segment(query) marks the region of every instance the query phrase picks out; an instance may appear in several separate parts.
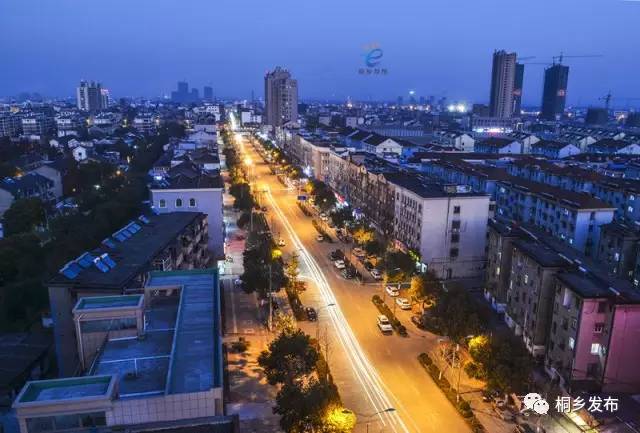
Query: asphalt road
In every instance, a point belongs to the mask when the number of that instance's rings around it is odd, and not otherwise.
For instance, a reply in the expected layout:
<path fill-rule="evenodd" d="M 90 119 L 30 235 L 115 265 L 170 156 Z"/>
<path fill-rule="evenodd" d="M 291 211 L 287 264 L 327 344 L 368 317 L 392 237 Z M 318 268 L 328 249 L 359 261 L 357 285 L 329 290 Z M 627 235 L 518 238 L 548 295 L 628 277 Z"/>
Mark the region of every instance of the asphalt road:
<path fill-rule="evenodd" d="M 295 252 L 300 256 L 301 279 L 308 281 L 309 288 L 302 296 L 303 303 L 313 306 L 320 312 L 318 325 L 304 322 L 300 325 L 311 334 L 320 334 L 329 347 L 329 362 L 345 406 L 355 411 L 359 419 L 357 431 L 385 432 L 469 432 L 468 425 L 422 369 L 417 360 L 418 354 L 427 350 L 427 335 L 406 321 L 410 336 L 405 338 L 396 334 L 384 336 L 380 333 L 375 323 L 378 312 L 370 298 L 376 293 L 381 294 L 381 284 L 362 284 L 342 278 L 328 258 L 330 251 L 345 245 L 336 240 L 333 244 L 315 240 L 317 233 L 310 219 L 301 212 L 296 202 L 296 191 L 289 190 L 278 181 L 251 145 L 242 145 L 244 157 L 250 159 L 250 171 L 254 187 L 270 191 L 261 195 L 261 203 L 267 205 L 268 220 L 287 242 L 283 251 L 287 256 Z M 394 407 L 394 412 L 375 413 Z"/>

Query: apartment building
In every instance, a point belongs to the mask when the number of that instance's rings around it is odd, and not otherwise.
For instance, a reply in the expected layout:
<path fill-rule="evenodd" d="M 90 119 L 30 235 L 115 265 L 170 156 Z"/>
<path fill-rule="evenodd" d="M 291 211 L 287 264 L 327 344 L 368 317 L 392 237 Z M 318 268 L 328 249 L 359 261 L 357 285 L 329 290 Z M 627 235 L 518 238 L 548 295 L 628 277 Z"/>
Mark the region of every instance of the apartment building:
<path fill-rule="evenodd" d="M 139 132 L 145 135 L 151 135 L 155 134 L 160 123 L 160 118 L 157 116 L 150 113 L 140 113 L 134 117 L 133 124 L 133 128 Z"/>
<path fill-rule="evenodd" d="M 85 375 L 71 378 L 31 381 L 25 385 L 13 404 L 21 433 L 38 433 L 46 431 L 92 431 L 109 432 L 194 431 L 238 432 L 232 419 L 223 415 L 223 368 L 218 274 L 215 269 L 186 271 L 151 272 L 147 281 L 136 293 L 93 297 L 80 297 L 73 306 L 72 324 L 76 331 L 75 351 L 80 354 Z"/>
<path fill-rule="evenodd" d="M 364 217 L 383 235 L 388 237 L 392 235 L 394 229 L 395 195 L 394 187 L 388 177 L 398 172 L 398 167 L 383 159 L 366 152 L 359 152 L 347 153 L 343 155 L 333 152 L 329 156 L 328 174 L 325 181 L 339 196 L 342 201 L 348 203 L 360 217 Z"/>
<path fill-rule="evenodd" d="M 208 226 L 206 216 L 198 212 L 177 212 L 159 215 L 141 216 L 107 238 L 97 247 L 68 262 L 48 283 L 49 297 L 54 328 L 58 369 L 62 377 L 74 375 L 81 371 L 76 342 L 76 331 L 74 325 L 72 310 L 79 298 L 88 297 L 129 294 L 140 290 L 149 278 L 149 272 L 153 270 L 183 270 L 203 268 L 210 262 L 207 246 L 208 236 Z"/>
<path fill-rule="evenodd" d="M 41 112 L 34 112 L 23 116 L 21 120 L 23 135 L 39 137 L 45 135 L 52 135 L 55 128 L 54 118 L 45 113 Z"/>
<path fill-rule="evenodd" d="M 16 137 L 20 135 L 22 131 L 22 124 L 21 119 L 18 115 L 11 113 L 8 112 L 4 113 L 0 113 L 0 137 Z"/>
<path fill-rule="evenodd" d="M 484 275 L 485 265 L 485 252 L 486 230 L 488 219 L 489 199 L 487 195 L 472 192 L 470 188 L 463 186 L 427 183 L 414 176 L 403 174 L 386 175 L 395 188 L 394 239 L 405 248 L 412 250 L 419 254 L 421 263 L 429 270 L 433 270 L 439 278 L 447 279 L 476 277 Z"/>
<path fill-rule="evenodd" d="M 512 245 L 514 241 L 520 238 L 522 234 L 518 228 L 502 222 L 491 217 L 488 224 L 487 235 L 487 256 L 486 277 L 484 294 L 485 298 L 496 312 L 501 313 L 505 312 L 507 304 L 507 293 L 509 289 L 511 277 L 513 249 Z"/>
<path fill-rule="evenodd" d="M 572 390 L 579 390 L 611 392 L 635 392 L 640 386 L 640 372 L 637 367 L 637 363 L 640 358 L 640 347 L 637 343 L 637 332 L 640 327 L 640 293 L 627 282 L 598 277 L 584 268 L 576 270 L 561 272 L 556 275 L 553 311 L 548 347 L 545 359 L 545 367 L 552 377 L 558 377 L 563 386 Z"/>
<path fill-rule="evenodd" d="M 640 238 L 640 232 L 637 226 L 633 226 L 619 222 L 613 222 L 602 226 L 599 244 L 595 257 L 598 262 L 607 269 L 608 273 L 617 277 L 632 280 L 636 266 L 636 262 L 638 255 L 638 249 Z"/>
<path fill-rule="evenodd" d="M 201 212 L 206 214 L 209 229 L 207 244 L 211 258 L 220 259 L 224 257 L 224 230 L 222 197 L 223 193 L 223 183 L 218 171 L 206 171 L 191 161 L 184 161 L 170 168 L 167 173 L 158 180 L 154 180 L 150 188 L 150 198 L 154 210 L 161 214 L 180 212 Z"/>
<path fill-rule="evenodd" d="M 628 280 L 612 276 L 599 260 L 590 258 L 536 227 L 526 224 L 513 225 L 499 219 L 490 223 L 488 253 L 487 291 L 491 290 L 492 272 L 495 267 L 495 257 L 510 261 L 507 280 L 507 302 L 504 318 L 515 334 L 520 336 L 531 353 L 536 357 L 543 358 L 547 372 L 551 377 L 558 378 L 565 390 L 575 391 L 584 390 L 611 392 L 625 392 L 638 386 L 640 375 L 634 364 L 639 348 L 634 344 L 640 324 L 640 294 Z M 500 235 L 501 244 L 492 240 Z"/>
<path fill-rule="evenodd" d="M 594 254 L 598 244 L 601 226 L 612 221 L 615 209 L 608 204 L 587 194 L 577 193 L 548 185 L 519 178 L 512 178 L 497 182 L 496 215 L 514 221 L 531 224 L 541 228 L 576 249 L 588 255 Z"/>
<path fill-rule="evenodd" d="M 552 249 L 534 240 L 518 239 L 513 242 L 510 274 L 507 292 L 507 304 L 504 319 L 516 336 L 521 336 L 526 347 L 533 356 L 539 358 L 544 356 L 546 350 L 552 311 L 551 311 L 555 285 L 554 276 L 558 271 L 568 266 L 570 262 Z"/>

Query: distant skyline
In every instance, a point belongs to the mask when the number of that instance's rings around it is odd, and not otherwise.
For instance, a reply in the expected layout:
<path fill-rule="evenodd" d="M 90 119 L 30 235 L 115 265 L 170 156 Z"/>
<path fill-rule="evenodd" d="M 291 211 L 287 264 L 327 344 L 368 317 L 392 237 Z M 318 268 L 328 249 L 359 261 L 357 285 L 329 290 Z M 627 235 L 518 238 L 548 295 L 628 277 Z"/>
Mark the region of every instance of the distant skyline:
<path fill-rule="evenodd" d="M 0 50 L 3 54 L 0 96 L 36 91 L 47 96 L 72 97 L 81 79 L 101 81 L 115 98 L 126 96 L 158 97 L 175 89 L 177 81 L 185 80 L 193 87 L 213 86 L 215 96 L 246 98 L 262 98 L 264 72 L 279 65 L 290 70 L 299 83 L 300 99 L 394 100 L 401 95 L 408 99 L 410 89 L 418 96 L 433 96 L 479 103 L 488 103 L 493 49 L 516 51 L 520 57 L 537 56 L 529 62 L 548 62 L 563 51 L 566 55 L 603 54 L 602 58 L 566 59 L 564 63 L 570 66 L 567 106 L 602 103 L 597 99 L 612 91 L 612 106 L 640 105 L 640 100 L 626 102 L 624 98 L 640 98 L 640 44 L 635 43 L 640 15 L 640 2 L 612 0 L 541 0 L 534 2 L 495 0 L 476 2 L 468 0 L 441 1 L 405 0 L 399 2 L 335 1 L 301 3 L 288 0 L 273 2 L 245 2 L 194 0 L 187 2 L 159 0 L 86 2 L 79 6 L 76 0 L 5 0 L 0 5 Z M 526 65 L 522 105 L 539 106 L 542 96 L 543 65 Z M 386 69 L 387 75 L 364 74 L 366 48 L 374 45 L 382 49 L 383 57 L 374 59 L 377 67 Z"/>

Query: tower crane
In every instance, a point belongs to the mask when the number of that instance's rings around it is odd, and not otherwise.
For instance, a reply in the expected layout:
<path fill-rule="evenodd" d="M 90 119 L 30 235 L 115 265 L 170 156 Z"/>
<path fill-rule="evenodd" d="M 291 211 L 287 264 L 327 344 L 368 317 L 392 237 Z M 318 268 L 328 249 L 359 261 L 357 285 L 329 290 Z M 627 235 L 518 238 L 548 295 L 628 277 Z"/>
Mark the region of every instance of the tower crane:
<path fill-rule="evenodd" d="M 562 64 L 563 59 L 566 58 L 594 58 L 603 57 L 605 56 L 601 54 L 597 54 L 575 55 L 566 55 L 562 52 L 560 52 L 560 55 L 552 57 L 553 61 L 553 64 L 556 64 L 556 58 L 558 60 L 557 64 Z"/>

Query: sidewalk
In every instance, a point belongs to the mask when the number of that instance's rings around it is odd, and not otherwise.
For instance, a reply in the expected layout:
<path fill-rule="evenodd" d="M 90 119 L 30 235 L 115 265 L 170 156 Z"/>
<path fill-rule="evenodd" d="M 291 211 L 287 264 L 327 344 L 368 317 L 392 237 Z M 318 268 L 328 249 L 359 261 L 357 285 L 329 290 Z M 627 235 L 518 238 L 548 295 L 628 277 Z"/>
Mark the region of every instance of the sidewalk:
<path fill-rule="evenodd" d="M 225 254 L 230 261 L 225 262 L 221 278 L 221 282 L 225 308 L 224 339 L 227 349 L 227 374 L 229 387 L 226 399 L 226 413 L 240 415 L 240 431 L 250 433 L 280 433 L 279 416 L 273 414 L 277 389 L 267 383 L 263 373 L 257 362 L 260 352 L 267 349 L 271 336 L 263 325 L 265 320 L 261 313 L 256 293 L 248 294 L 233 282 L 243 273 L 242 261 L 245 244 L 246 232 L 238 227 L 236 222 L 240 215 L 232 206 L 234 199 L 227 193 L 223 193 L 223 215 L 226 229 Z M 244 353 L 233 352 L 230 344 L 240 338 L 246 340 L 250 346 Z M 223 178 L 228 186 L 228 175 L 224 171 Z"/>

